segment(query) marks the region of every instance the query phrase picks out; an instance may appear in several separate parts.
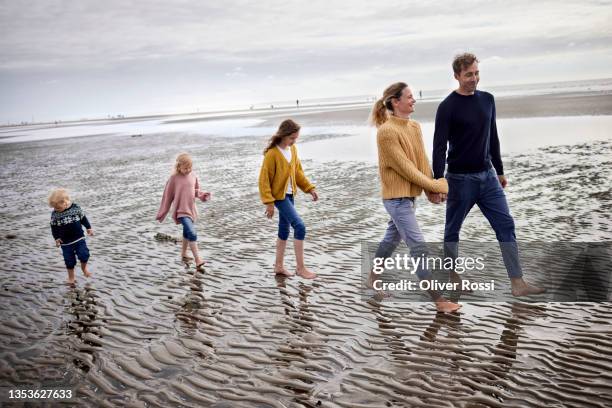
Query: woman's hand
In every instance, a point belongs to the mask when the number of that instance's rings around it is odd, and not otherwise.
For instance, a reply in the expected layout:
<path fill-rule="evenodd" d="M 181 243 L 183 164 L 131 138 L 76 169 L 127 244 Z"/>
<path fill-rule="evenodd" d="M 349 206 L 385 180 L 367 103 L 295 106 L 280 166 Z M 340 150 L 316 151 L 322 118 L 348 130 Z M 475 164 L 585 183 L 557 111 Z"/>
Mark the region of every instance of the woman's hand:
<path fill-rule="evenodd" d="M 56 239 L 55 241 L 56 247 L 59 247 L 62 243 L 63 241 L 60 239 Z"/>
<path fill-rule="evenodd" d="M 266 207 L 265 214 L 267 217 L 268 218 L 272 218 L 274 214 L 274 204 L 267 204 Z"/>
<path fill-rule="evenodd" d="M 87 229 L 86 231 L 87 235 L 92 236 L 94 235 L 94 233 L 93 229 Z"/>
<path fill-rule="evenodd" d="M 318 201 L 318 196 L 317 192 L 314 189 L 309 192 L 311 195 L 313 199 L 313 201 Z"/>

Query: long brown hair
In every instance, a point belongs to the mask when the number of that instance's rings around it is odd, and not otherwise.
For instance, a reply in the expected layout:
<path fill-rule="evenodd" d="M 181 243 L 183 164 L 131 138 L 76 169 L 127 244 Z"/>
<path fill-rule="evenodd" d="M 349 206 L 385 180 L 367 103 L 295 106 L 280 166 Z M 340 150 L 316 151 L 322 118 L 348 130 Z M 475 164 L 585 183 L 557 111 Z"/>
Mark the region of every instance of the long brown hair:
<path fill-rule="evenodd" d="M 283 138 L 299 131 L 301 126 L 291 119 L 286 119 L 280 124 L 278 129 L 276 133 L 270 138 L 268 145 L 264 150 L 264 155 L 271 149 L 273 148 L 281 142 Z"/>
<path fill-rule="evenodd" d="M 370 115 L 370 123 L 378 127 L 388 120 L 388 115 L 387 111 L 393 111 L 393 108 L 391 100 L 394 98 L 399 99 L 401 96 L 403 91 L 408 85 L 403 82 L 399 82 L 392 84 L 385 89 L 382 97 L 375 102 Z"/>

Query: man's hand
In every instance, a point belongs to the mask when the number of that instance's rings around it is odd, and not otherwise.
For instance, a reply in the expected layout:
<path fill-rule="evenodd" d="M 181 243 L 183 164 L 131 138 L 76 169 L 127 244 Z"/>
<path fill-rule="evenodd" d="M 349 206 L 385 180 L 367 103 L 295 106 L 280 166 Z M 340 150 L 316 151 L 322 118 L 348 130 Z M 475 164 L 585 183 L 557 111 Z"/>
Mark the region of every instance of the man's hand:
<path fill-rule="evenodd" d="M 435 193 L 426 191 L 426 195 L 429 201 L 435 204 L 438 204 L 444 201 L 442 196 L 446 196 L 443 194 L 439 193 Z"/>
<path fill-rule="evenodd" d="M 265 216 L 266 214 L 267 218 L 272 218 L 274 214 L 274 204 L 272 203 L 266 205 Z"/>
<path fill-rule="evenodd" d="M 507 179 L 506 179 L 505 175 L 498 175 L 498 178 L 500 183 L 502 187 L 503 188 L 505 189 L 508 183 Z"/>
<path fill-rule="evenodd" d="M 316 191 L 314 190 L 312 190 L 308 193 L 310 193 L 313 199 L 313 201 L 317 201 L 318 199 L 318 195 Z"/>

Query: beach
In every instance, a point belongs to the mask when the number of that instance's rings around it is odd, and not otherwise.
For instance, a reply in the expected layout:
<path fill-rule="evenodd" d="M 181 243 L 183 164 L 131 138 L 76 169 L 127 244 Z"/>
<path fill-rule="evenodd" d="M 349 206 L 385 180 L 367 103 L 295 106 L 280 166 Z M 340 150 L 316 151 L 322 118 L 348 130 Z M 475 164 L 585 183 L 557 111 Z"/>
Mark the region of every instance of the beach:
<path fill-rule="evenodd" d="M 437 314 L 433 304 L 363 300 L 361 272 L 361 242 L 379 242 L 389 219 L 381 203 L 377 164 L 372 159 L 372 131 L 366 124 L 370 107 L 364 106 L 226 115 L 223 120 L 253 120 L 202 131 L 192 127 L 141 131 L 134 123 L 120 131 L 97 129 L 89 136 L 71 132 L 66 137 L 35 140 L 37 131 L 3 129 L 2 137 L 24 137 L 15 143 L 0 143 L 1 172 L 0 235 L 2 289 L 0 293 L 0 387 L 50 387 L 74 389 L 76 406 L 139 407 L 496 407 L 603 407 L 612 405 L 612 302 L 525 302 L 465 303 L 458 314 Z M 507 121 L 506 134 L 501 134 L 502 155 L 509 182 L 506 192 L 520 241 L 602 242 L 612 239 L 612 139 L 608 132 L 612 111 L 612 96 L 609 92 L 585 92 L 497 99 L 497 117 Z M 298 194 L 295 204 L 307 227 L 306 263 L 319 276 L 314 280 L 274 277 L 273 268 L 277 218 L 268 221 L 256 187 L 264 147 L 272 129 L 289 116 L 304 126 L 298 145 L 304 170 L 319 192 L 320 200 L 314 203 L 308 195 Z M 203 189 L 212 192 L 212 201 L 199 204 L 198 243 L 206 264 L 204 273 L 184 264 L 179 257 L 180 243 L 155 238 L 158 233 L 180 238 L 180 228 L 169 219 L 159 225 L 154 219 L 177 153 L 190 152 Z M 65 286 L 66 270 L 50 233 L 47 197 L 52 187 L 66 187 L 90 219 L 95 235 L 88 240 L 93 278 L 85 279 L 77 268 L 77 287 Z M 444 227 L 444 206 L 432 205 L 423 196 L 417 199 L 417 218 L 427 241 L 442 241 Z M 495 234 L 476 207 L 463 225 L 461 239 L 495 243 Z M 424 138 L 429 141 L 437 101 L 418 101 L 414 119 L 423 123 Z M 204 126 L 218 117 L 159 118 L 176 126 Z M 513 135 L 536 123 L 541 134 Z M 561 134 L 573 121 L 581 124 L 569 137 Z M 293 250 L 289 244 L 287 268 L 294 268 Z M 351 139 L 360 148 L 351 154 Z M 529 142 L 541 136 L 545 143 Z"/>

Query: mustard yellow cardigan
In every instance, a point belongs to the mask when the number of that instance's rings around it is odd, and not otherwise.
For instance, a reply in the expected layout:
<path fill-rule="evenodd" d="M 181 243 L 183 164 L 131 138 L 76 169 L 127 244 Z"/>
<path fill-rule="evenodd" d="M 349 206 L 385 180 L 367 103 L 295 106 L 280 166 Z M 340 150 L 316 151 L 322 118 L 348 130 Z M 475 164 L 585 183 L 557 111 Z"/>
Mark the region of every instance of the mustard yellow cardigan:
<path fill-rule="evenodd" d="M 259 177 L 259 189 L 261 200 L 264 204 L 270 204 L 277 200 L 283 200 L 285 197 L 289 180 L 291 179 L 292 183 L 292 189 L 294 196 L 298 187 L 304 192 L 307 193 L 316 188 L 305 176 L 297 152 L 296 146 L 292 144 L 291 149 L 292 156 L 289 164 L 282 152 L 276 147 L 269 149 L 264 156 L 263 162 Z"/>
<path fill-rule="evenodd" d="M 379 170 L 383 199 L 419 196 L 423 190 L 436 193 L 448 193 L 448 186 L 446 180 L 442 178 L 436 180 L 432 179 L 432 171 L 424 147 L 420 125 L 415 121 L 394 116 L 390 116 L 388 120 L 379 127 L 377 134 L 377 139 L 379 162 Z"/>

